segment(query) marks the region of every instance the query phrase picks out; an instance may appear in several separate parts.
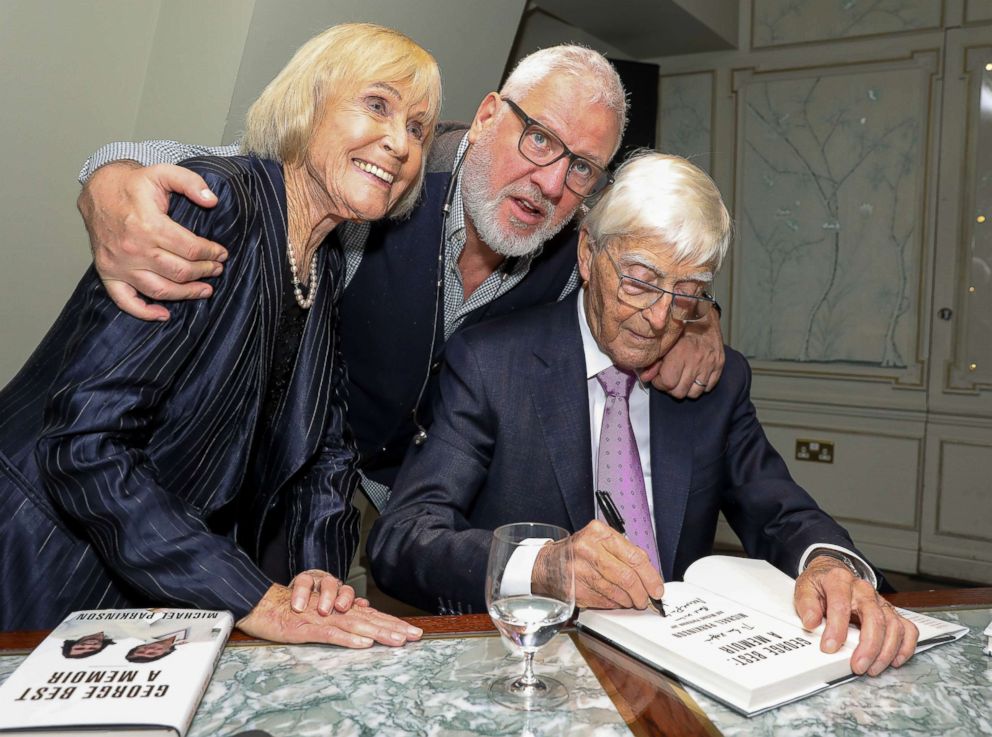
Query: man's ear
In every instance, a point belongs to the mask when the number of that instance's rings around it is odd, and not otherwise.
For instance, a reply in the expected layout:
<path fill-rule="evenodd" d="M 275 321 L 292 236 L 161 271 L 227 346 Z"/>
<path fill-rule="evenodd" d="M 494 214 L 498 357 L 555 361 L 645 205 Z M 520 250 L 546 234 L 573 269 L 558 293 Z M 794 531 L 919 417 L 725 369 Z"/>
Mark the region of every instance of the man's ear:
<path fill-rule="evenodd" d="M 489 92 L 480 104 L 469 130 L 468 137 L 470 143 L 475 143 L 478 139 L 484 129 L 493 123 L 500 106 L 502 100 L 497 92 Z"/>
<path fill-rule="evenodd" d="M 579 233 L 577 261 L 580 278 L 583 283 L 588 283 L 591 272 L 591 263 L 593 256 L 592 241 L 585 227 L 581 227 Z"/>

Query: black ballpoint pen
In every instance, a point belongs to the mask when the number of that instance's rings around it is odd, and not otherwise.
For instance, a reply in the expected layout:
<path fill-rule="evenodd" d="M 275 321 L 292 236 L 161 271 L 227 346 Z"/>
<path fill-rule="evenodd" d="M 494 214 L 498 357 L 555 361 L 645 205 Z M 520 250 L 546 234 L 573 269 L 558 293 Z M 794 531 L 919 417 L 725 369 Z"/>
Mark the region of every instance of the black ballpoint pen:
<path fill-rule="evenodd" d="M 625 534 L 625 525 L 622 517 L 616 507 L 609 492 L 602 490 L 597 490 L 594 492 L 599 507 L 608 526 L 621 534 Z M 649 600 L 653 608 L 663 617 L 667 617 L 662 600 L 653 598 L 649 596 Z"/>

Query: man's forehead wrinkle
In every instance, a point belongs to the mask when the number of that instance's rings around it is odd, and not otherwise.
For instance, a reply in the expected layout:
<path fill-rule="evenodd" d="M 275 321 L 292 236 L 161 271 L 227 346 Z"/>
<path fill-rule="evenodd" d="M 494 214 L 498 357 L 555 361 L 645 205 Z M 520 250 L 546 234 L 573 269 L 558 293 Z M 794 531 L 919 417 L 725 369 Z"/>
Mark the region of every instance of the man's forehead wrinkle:
<path fill-rule="evenodd" d="M 625 251 L 620 254 L 619 259 L 621 265 L 640 265 L 654 272 L 659 278 L 666 278 L 679 270 L 678 264 L 667 270 L 658 265 L 656 260 L 637 251 Z M 707 282 L 712 281 L 713 273 L 704 267 L 689 267 L 695 270 L 684 274 L 676 274 L 680 280 Z"/>

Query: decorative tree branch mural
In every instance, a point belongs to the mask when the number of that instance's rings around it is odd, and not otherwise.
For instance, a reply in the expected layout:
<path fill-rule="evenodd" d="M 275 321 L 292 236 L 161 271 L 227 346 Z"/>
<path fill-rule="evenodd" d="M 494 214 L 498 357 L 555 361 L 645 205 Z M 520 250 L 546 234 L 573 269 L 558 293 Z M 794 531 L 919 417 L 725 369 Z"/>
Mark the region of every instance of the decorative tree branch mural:
<path fill-rule="evenodd" d="M 770 46 L 816 40 L 834 39 L 903 31 L 938 26 L 940 19 L 940 3 L 935 0 L 754 0 L 753 22 L 754 26 L 753 37 L 757 46 Z"/>
<path fill-rule="evenodd" d="M 913 84 L 914 72 L 897 71 L 751 83 L 745 93 L 741 251 L 746 323 L 742 332 L 744 351 L 758 358 L 801 361 L 843 361 L 893 367 L 906 367 L 907 345 L 916 326 L 904 324 L 916 297 L 911 287 L 918 250 L 918 225 L 921 215 L 916 208 L 920 163 L 919 92 Z"/>
<path fill-rule="evenodd" d="M 710 173 L 711 163 L 711 121 L 712 107 L 711 100 L 713 79 L 711 73 L 697 73 L 662 78 L 660 88 L 660 118 L 661 122 L 659 146 L 660 150 L 685 157 L 704 170 Z"/>

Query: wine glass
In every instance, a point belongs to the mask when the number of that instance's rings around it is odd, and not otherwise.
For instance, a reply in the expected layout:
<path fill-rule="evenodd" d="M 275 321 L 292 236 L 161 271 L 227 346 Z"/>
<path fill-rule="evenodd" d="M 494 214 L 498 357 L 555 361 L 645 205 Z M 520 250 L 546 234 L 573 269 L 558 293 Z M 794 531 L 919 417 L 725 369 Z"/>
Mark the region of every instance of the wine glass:
<path fill-rule="evenodd" d="M 567 530 L 553 525 L 534 523 L 515 523 L 499 527 L 494 532 L 488 560 L 486 587 L 486 600 L 489 613 L 497 629 L 524 652 L 524 671 L 522 675 L 499 678 L 492 683 L 489 690 L 491 698 L 498 703 L 516 709 L 529 711 L 558 706 L 568 699 L 568 691 L 560 681 L 546 676 L 539 678 L 534 674 L 533 661 L 535 653 L 552 639 L 571 616 L 575 605 L 571 539 Z M 549 541 L 558 547 L 556 561 L 560 564 L 544 592 L 530 593 L 530 569 L 537 550 Z"/>

